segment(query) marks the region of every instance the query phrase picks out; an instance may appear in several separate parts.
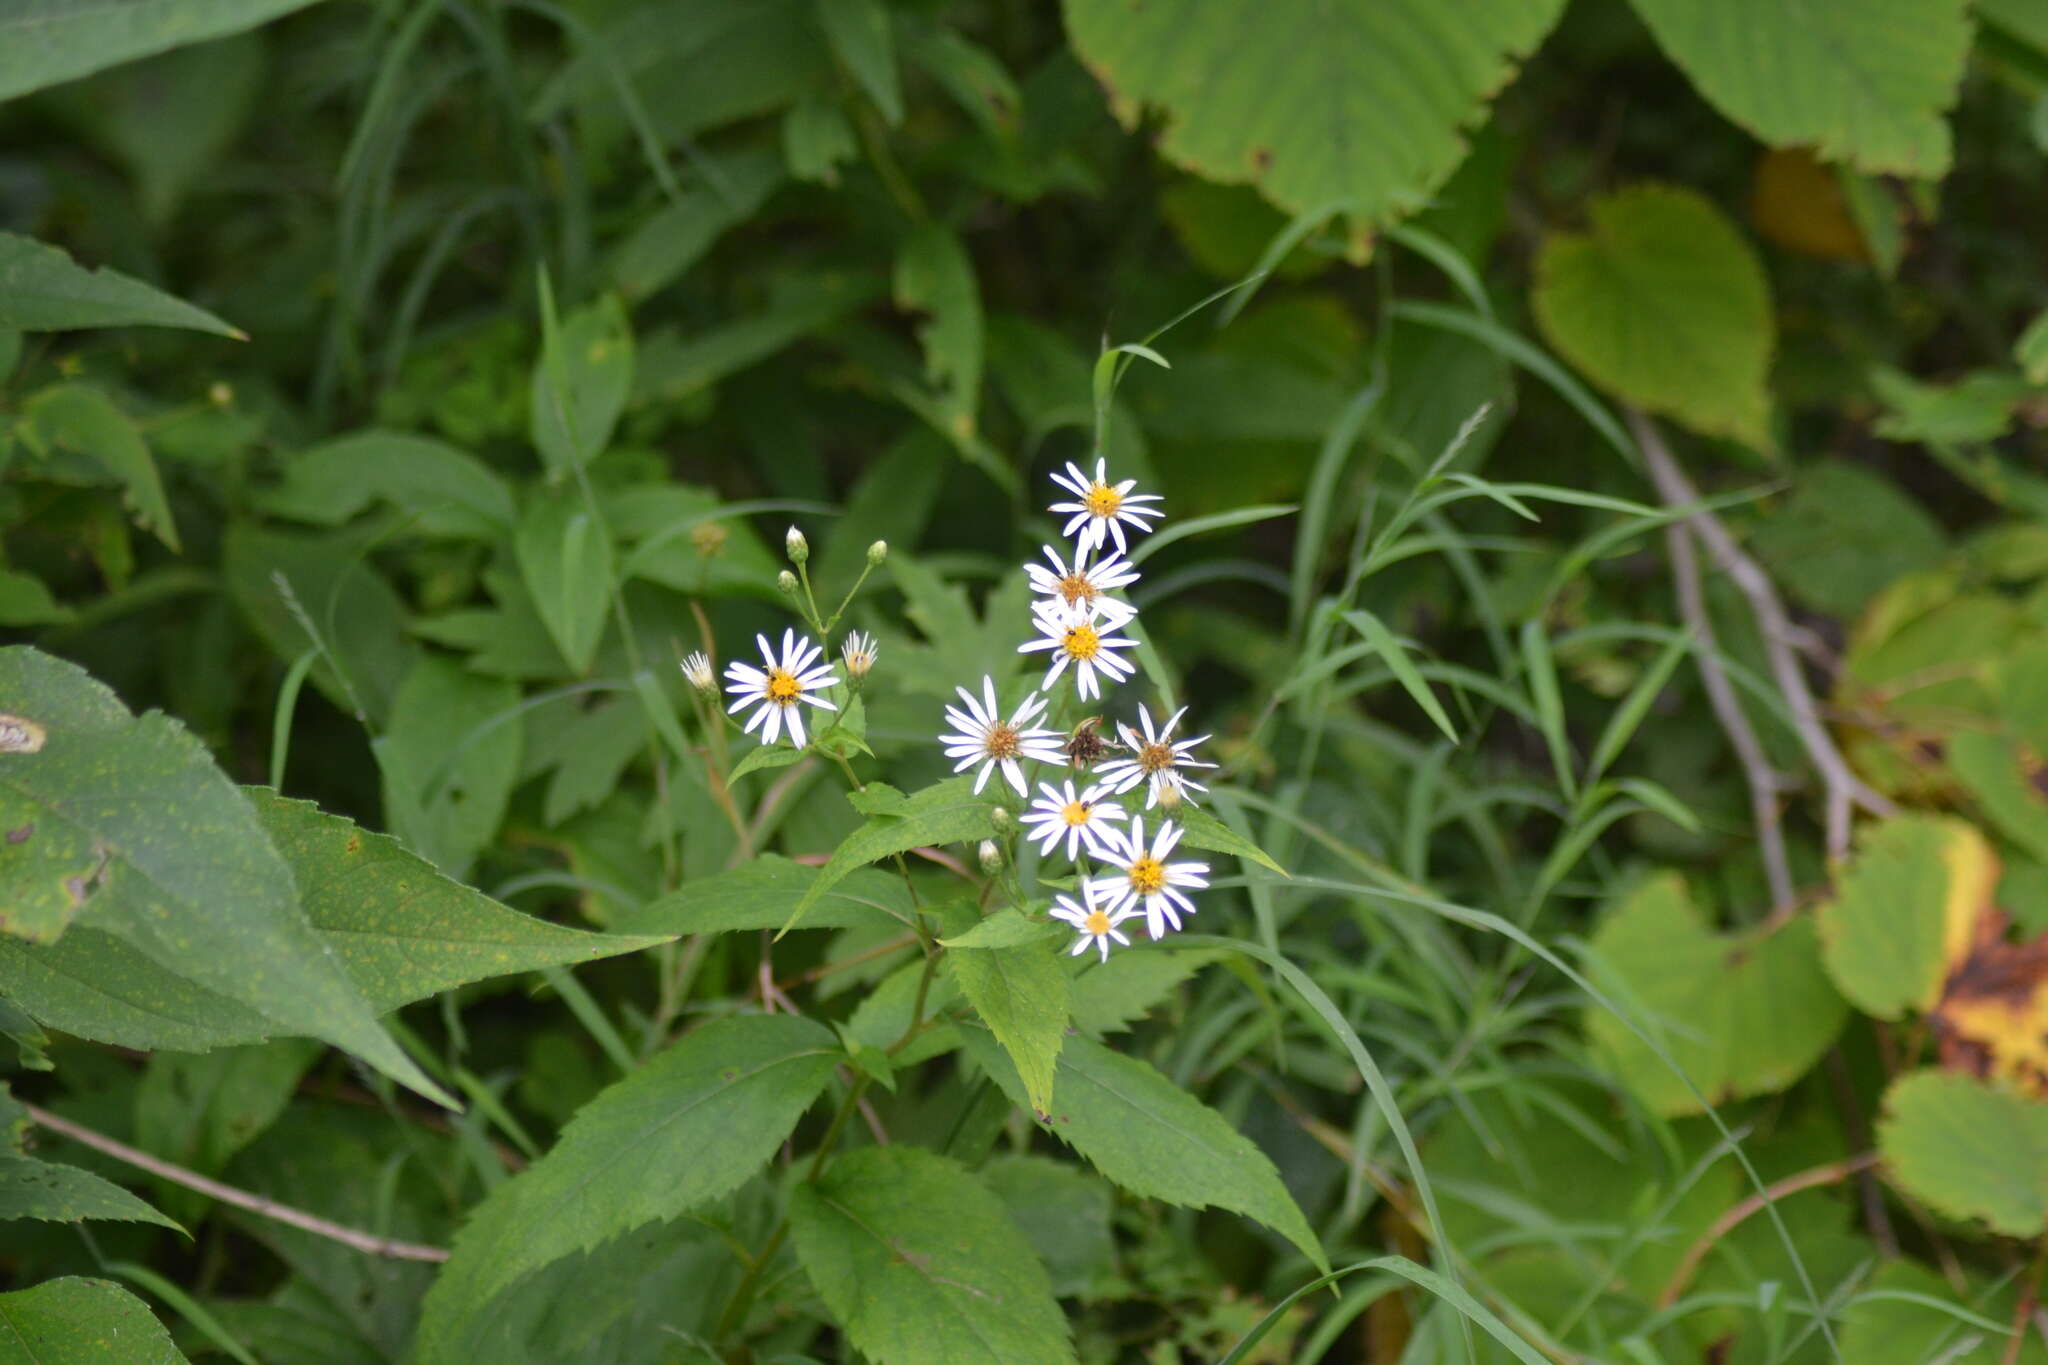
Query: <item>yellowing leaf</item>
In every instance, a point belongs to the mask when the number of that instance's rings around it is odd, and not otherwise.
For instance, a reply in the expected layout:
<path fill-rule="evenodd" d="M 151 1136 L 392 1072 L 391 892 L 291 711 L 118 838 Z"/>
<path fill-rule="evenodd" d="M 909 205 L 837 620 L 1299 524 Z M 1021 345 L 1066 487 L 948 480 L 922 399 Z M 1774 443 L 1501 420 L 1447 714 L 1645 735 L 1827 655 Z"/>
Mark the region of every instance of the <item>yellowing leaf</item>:
<path fill-rule="evenodd" d="M 1828 972 L 1845 996 L 1867 1013 L 1886 1019 L 1898 1019 L 1908 1010 L 1928 1011 L 1939 1001 L 1944 981 L 1969 953 L 1999 874 L 1998 859 L 1977 829 L 1959 820 L 1916 815 L 1892 819 L 1866 833 L 1833 901 L 1819 914 L 1823 953 Z"/>
<path fill-rule="evenodd" d="M 2048 1098 L 2048 934 L 2019 945 L 2005 940 L 2006 917 L 1994 912 L 1979 917 L 1975 942 L 1947 979 L 1941 1001 L 1929 1017 L 1939 1041 L 1942 1064 L 1950 1069 L 2009 1083 L 2039 1098 Z"/>

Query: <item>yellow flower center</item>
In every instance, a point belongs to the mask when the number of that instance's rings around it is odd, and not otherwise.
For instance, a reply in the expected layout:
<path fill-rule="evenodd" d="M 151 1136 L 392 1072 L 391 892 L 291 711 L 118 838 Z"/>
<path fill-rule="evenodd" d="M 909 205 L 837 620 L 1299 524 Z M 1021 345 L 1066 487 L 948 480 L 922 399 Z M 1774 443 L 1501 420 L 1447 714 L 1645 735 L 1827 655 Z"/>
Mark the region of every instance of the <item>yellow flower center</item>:
<path fill-rule="evenodd" d="M 1111 927 L 1111 921 L 1107 913 L 1099 908 L 1089 912 L 1084 921 L 1084 928 L 1089 935 L 1096 936 L 1106 935 Z"/>
<path fill-rule="evenodd" d="M 1160 894 L 1166 882 L 1166 871 L 1163 863 L 1149 855 L 1142 855 L 1127 869 L 1130 884 L 1139 895 L 1148 897 Z"/>
<path fill-rule="evenodd" d="M 1068 826 L 1081 826 L 1087 823 L 1091 815 L 1092 807 L 1087 803 L 1077 800 L 1066 805 L 1061 812 L 1062 818 Z"/>
<path fill-rule="evenodd" d="M 1123 498 L 1116 490 L 1099 481 L 1093 484 L 1085 498 L 1085 504 L 1089 512 L 1098 517 L 1108 518 L 1114 516 L 1120 508 Z"/>
<path fill-rule="evenodd" d="M 1084 602 L 1093 602 L 1099 594 L 1096 588 L 1084 573 L 1076 572 L 1067 575 L 1059 581 L 1058 590 L 1064 601 L 1071 607 Z"/>
<path fill-rule="evenodd" d="M 789 706 L 795 702 L 801 690 L 798 680 L 791 672 L 778 668 L 770 668 L 764 690 L 768 699 L 781 706 Z"/>
<path fill-rule="evenodd" d="M 984 749 L 987 756 L 994 759 L 1007 759 L 1016 757 L 1020 751 L 1019 737 L 1015 729 L 1005 725 L 994 725 L 989 728 L 984 740 Z"/>
<path fill-rule="evenodd" d="M 1144 745 L 1139 749 L 1136 760 L 1140 768 L 1148 774 L 1170 769 L 1173 765 L 1175 755 L 1170 745 L 1162 741 Z"/>
<path fill-rule="evenodd" d="M 1084 622 L 1071 627 L 1066 631 L 1063 641 L 1063 647 L 1068 656 L 1076 660 L 1089 660 L 1099 652 L 1102 638 L 1091 624 Z"/>

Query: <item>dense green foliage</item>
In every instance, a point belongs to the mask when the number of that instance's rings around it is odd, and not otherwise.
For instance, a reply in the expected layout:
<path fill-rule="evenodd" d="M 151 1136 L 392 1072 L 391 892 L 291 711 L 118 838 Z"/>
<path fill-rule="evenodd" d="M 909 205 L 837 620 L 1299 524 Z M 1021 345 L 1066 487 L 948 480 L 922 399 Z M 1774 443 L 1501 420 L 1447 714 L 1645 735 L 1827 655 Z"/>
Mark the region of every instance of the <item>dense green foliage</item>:
<path fill-rule="evenodd" d="M 2048 1363 L 2048 279 L 2048 19 L 2030 0 L 1146 0 L 979 6 L 930 0 L 12 0 L 0 19 L 0 1361 L 470 1362 L 1628 1362 L 1632 1365 Z"/>

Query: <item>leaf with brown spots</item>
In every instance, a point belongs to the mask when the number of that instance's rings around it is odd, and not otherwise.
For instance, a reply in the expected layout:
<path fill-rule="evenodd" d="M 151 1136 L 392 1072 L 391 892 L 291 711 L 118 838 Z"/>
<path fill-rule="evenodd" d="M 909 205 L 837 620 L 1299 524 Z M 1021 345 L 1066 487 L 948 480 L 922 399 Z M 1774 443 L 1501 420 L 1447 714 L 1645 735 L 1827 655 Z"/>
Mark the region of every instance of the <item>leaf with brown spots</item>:
<path fill-rule="evenodd" d="M 2004 1081 L 2039 1098 L 2048 1098 L 2048 934 L 2018 945 L 2006 939 L 2007 917 L 1994 911 L 1978 918 L 1976 939 L 1967 955 L 1948 977 L 1941 1001 L 1929 1015 L 1944 1067 L 1977 1076 Z"/>

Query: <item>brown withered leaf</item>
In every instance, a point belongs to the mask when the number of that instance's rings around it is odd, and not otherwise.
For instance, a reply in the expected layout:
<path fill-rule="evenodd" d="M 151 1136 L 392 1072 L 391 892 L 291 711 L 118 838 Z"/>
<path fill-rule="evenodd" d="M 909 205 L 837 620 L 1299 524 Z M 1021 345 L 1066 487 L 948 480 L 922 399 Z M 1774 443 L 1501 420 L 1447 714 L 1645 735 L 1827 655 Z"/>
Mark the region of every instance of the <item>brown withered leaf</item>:
<path fill-rule="evenodd" d="M 2006 941 L 2007 916 L 1989 909 L 1978 917 L 1971 948 L 1947 977 L 1941 998 L 1929 1017 L 1938 1041 L 1942 1066 L 1984 1078 L 2003 1080 L 2036 1097 L 2048 1098 L 2048 933 L 2020 944 Z"/>

